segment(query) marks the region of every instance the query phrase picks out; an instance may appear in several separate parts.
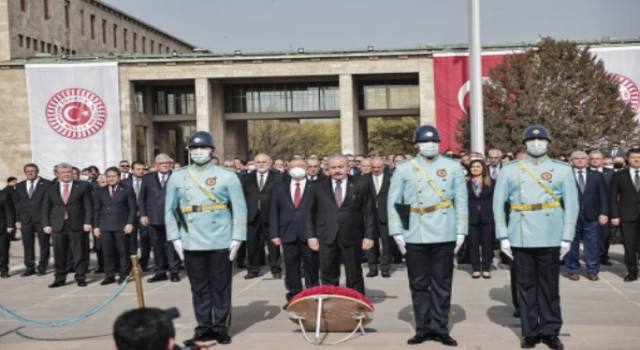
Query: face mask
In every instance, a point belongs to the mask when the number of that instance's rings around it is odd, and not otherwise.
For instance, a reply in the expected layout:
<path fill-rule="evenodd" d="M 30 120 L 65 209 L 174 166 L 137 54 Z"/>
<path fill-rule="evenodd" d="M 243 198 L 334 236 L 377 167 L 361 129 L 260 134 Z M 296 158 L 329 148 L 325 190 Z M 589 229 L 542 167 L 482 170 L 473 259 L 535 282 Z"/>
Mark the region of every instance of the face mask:
<path fill-rule="evenodd" d="M 190 156 L 193 161 L 197 164 L 204 164 L 210 161 L 211 157 L 211 151 L 206 149 L 194 149 L 190 151 Z"/>
<path fill-rule="evenodd" d="M 531 140 L 533 141 L 528 141 L 526 142 L 527 150 L 528 153 L 533 156 L 539 156 L 543 155 L 547 153 L 548 141 L 544 140 Z"/>
<path fill-rule="evenodd" d="M 79 179 L 81 180 L 79 181 L 87 181 L 89 180 L 89 176 L 87 175 L 80 175 Z"/>
<path fill-rule="evenodd" d="M 432 158 L 438 155 L 439 149 L 439 143 L 433 142 L 425 142 L 419 144 L 420 154 L 428 158 Z"/>
<path fill-rule="evenodd" d="M 294 179 L 300 179 L 304 178 L 306 174 L 305 170 L 300 167 L 293 167 L 289 172 L 290 176 Z"/>
<path fill-rule="evenodd" d="M 615 168 L 613 169 L 623 169 L 624 167 L 623 163 L 616 162 L 613 167 Z"/>

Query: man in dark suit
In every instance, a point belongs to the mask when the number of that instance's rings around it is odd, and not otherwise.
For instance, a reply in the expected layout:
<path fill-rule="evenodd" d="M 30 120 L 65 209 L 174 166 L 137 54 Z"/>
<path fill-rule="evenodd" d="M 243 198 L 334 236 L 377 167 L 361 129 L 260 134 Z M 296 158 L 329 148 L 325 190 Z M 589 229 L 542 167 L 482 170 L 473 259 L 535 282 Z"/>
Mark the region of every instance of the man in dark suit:
<path fill-rule="evenodd" d="M 502 162 L 501 164 L 502 152 L 497 149 L 492 149 L 488 151 L 487 162 L 487 168 L 490 176 L 492 180 L 497 180 L 499 173 L 502 169 Z"/>
<path fill-rule="evenodd" d="M 103 246 L 105 273 L 105 278 L 100 285 L 108 285 L 116 282 L 115 278 L 116 272 L 116 257 L 119 257 L 119 278 L 118 283 L 124 282 L 131 270 L 129 243 L 128 236 L 133 232 L 137 208 L 135 194 L 131 187 L 120 184 L 121 173 L 118 168 L 112 167 L 104 171 L 108 185 L 99 189 L 96 194 L 94 204 L 94 235 L 100 238 Z"/>
<path fill-rule="evenodd" d="M 589 281 L 597 281 L 600 268 L 600 243 L 599 230 L 601 225 L 605 225 L 608 221 L 609 209 L 609 199 L 603 175 L 597 171 L 587 168 L 588 162 L 588 155 L 582 151 L 576 151 L 571 156 L 571 161 L 578 188 L 580 211 L 577 222 L 575 235 L 566 258 L 566 266 L 570 281 L 578 281 L 580 277 L 580 237 L 582 232 L 583 246 Z"/>
<path fill-rule="evenodd" d="M 270 211 L 270 239 L 277 246 L 282 246 L 285 268 L 285 286 L 288 291 L 286 297 L 287 303 L 297 294 L 303 290 L 300 272 L 301 262 L 304 267 L 305 289 L 318 285 L 319 261 L 318 255 L 309 248 L 304 230 L 306 210 L 306 200 L 310 183 L 305 174 L 307 164 L 301 159 L 296 159 L 289 162 L 291 179 L 287 181 L 274 186 Z"/>
<path fill-rule="evenodd" d="M 122 181 L 129 179 L 131 176 L 131 171 L 130 173 L 131 167 L 130 162 L 126 160 L 122 160 L 119 164 L 121 174 L 120 176 Z M 105 173 L 106 175 L 106 170 Z"/>
<path fill-rule="evenodd" d="M 366 277 L 376 277 L 378 274 L 378 264 L 380 264 L 381 273 L 383 278 L 389 278 L 392 261 L 392 247 L 396 242 L 390 237 L 387 223 L 388 219 L 387 206 L 388 193 L 391 176 L 384 171 L 385 169 L 383 159 L 379 157 L 375 157 L 371 161 L 372 172 L 368 174 L 363 175 L 367 180 L 373 196 L 377 210 L 377 215 L 375 219 L 378 229 L 380 237 L 375 242 L 374 247 L 366 252 L 367 260 L 369 267 L 369 272 Z"/>
<path fill-rule="evenodd" d="M 10 193 L 12 199 L 15 207 L 17 206 L 16 190 L 17 184 L 18 182 L 16 177 L 10 176 L 12 177 L 7 178 L 7 186 L 3 189 Z M 10 240 L 13 241 L 17 241 L 20 239 L 16 238 L 17 230 L 14 229 L 10 235 Z"/>
<path fill-rule="evenodd" d="M 621 227 L 624 240 L 625 256 L 625 263 L 628 270 L 628 274 L 624 279 L 625 283 L 638 280 L 638 257 L 637 252 L 640 241 L 640 148 L 634 148 L 629 151 L 629 164 L 628 168 L 622 171 L 616 172 L 613 176 L 610 193 L 611 217 L 611 221 L 612 225 Z"/>
<path fill-rule="evenodd" d="M 627 158 L 627 152 L 620 148 L 620 143 L 618 142 L 614 142 L 613 141 L 611 150 L 607 151 L 607 157 L 613 158 L 618 157 Z"/>
<path fill-rule="evenodd" d="M 355 158 L 353 155 L 349 154 L 348 156 L 347 154 L 348 163 L 348 167 L 349 167 L 347 175 L 355 176 L 357 175 L 361 175 L 361 170 L 357 167 Z"/>
<path fill-rule="evenodd" d="M 48 267 L 50 255 L 50 236 L 44 233 L 42 223 L 42 205 L 46 188 L 52 183 L 47 180 L 39 177 L 39 167 L 35 164 L 26 164 L 23 169 L 27 179 L 18 184 L 15 195 L 17 204 L 16 210 L 17 214 L 17 218 L 16 227 L 21 229 L 24 252 L 24 262 L 26 269 L 22 276 L 25 277 L 36 274 L 35 257 L 35 246 L 36 236 L 40 249 L 40 258 L 37 267 L 37 275 L 41 276 L 45 274 Z"/>
<path fill-rule="evenodd" d="M 15 203 L 10 191 L 11 190 L 5 189 L 0 192 L 0 277 L 4 279 L 9 277 L 9 257 L 11 234 L 15 229 L 16 218 Z"/>
<path fill-rule="evenodd" d="M 75 277 L 78 286 L 83 287 L 87 285 L 85 278 L 89 263 L 88 241 L 92 226 L 93 205 L 92 201 L 91 190 L 88 184 L 72 180 L 72 165 L 65 163 L 57 165 L 58 183 L 48 186 L 45 190 L 42 208 L 42 226 L 45 233 L 53 236 L 55 275 L 55 282 L 48 287 L 54 288 L 66 285 L 68 251 L 70 247 L 73 254 Z"/>
<path fill-rule="evenodd" d="M 323 285 L 338 285 L 340 277 L 340 260 L 344 262 L 347 281 L 347 286 L 363 294 L 365 290 L 361 263 L 363 259 L 363 252 L 372 248 L 375 241 L 379 237 L 376 222 L 372 219 L 376 217 L 375 201 L 372 194 L 369 183 L 365 178 L 347 175 L 349 170 L 348 159 L 342 155 L 334 155 L 328 158 L 328 166 L 331 172 L 331 178 L 313 183 L 309 191 L 305 229 L 309 247 L 320 254 L 320 274 Z"/>
<path fill-rule="evenodd" d="M 147 280 L 149 283 L 153 283 L 167 280 L 167 270 L 169 270 L 171 277 L 171 282 L 180 282 L 179 272 L 182 267 L 182 262 L 173 245 L 167 242 L 165 222 L 165 203 L 166 185 L 171 175 L 171 170 L 173 163 L 172 159 L 166 154 L 159 154 L 156 158 L 156 162 L 157 172 L 149 173 L 143 177 L 140 199 L 140 220 L 141 224 L 147 226 L 151 240 L 155 265 L 155 276 Z"/>
<path fill-rule="evenodd" d="M 311 182 L 314 182 L 322 179 L 326 177 L 326 176 L 321 170 L 320 164 L 320 160 L 317 158 L 311 158 L 307 160 L 307 171 L 306 169 L 307 176 L 307 180 Z"/>
<path fill-rule="evenodd" d="M 603 166 L 604 160 L 604 156 L 602 152 L 598 150 L 589 151 L 589 157 L 590 169 L 598 172 L 602 174 L 604 178 L 607 194 L 610 192 L 612 178 L 614 173 L 614 170 Z M 608 223 L 599 227 L 600 235 L 600 257 L 601 265 L 612 266 L 608 252 L 609 252 L 612 227 L 609 222 Z"/>
<path fill-rule="evenodd" d="M 149 270 L 148 265 L 151 249 L 151 241 L 149 236 L 148 227 L 140 223 L 140 213 L 139 209 L 142 185 L 145 168 L 145 164 L 139 161 L 136 161 L 131 164 L 131 175 L 125 180 L 121 181 L 122 184 L 133 188 L 136 199 L 136 203 L 137 207 L 136 212 L 136 218 L 133 232 L 127 236 L 129 241 L 129 247 L 130 255 L 138 255 L 138 248 L 140 245 L 140 258 L 139 260 L 142 271 L 147 273 Z"/>
<path fill-rule="evenodd" d="M 241 178 L 247 206 L 248 219 L 246 248 L 247 266 L 247 274 L 244 279 L 251 279 L 259 276 L 260 268 L 264 260 L 263 256 L 265 240 L 267 242 L 268 250 L 268 259 L 272 275 L 276 278 L 282 278 L 280 250 L 280 247 L 275 245 L 269 238 L 269 225 L 270 215 L 271 195 L 274 185 L 284 182 L 282 175 L 279 171 L 270 171 L 271 165 L 271 161 L 270 157 L 264 154 L 258 154 L 254 159 L 256 167 L 256 171 Z"/>

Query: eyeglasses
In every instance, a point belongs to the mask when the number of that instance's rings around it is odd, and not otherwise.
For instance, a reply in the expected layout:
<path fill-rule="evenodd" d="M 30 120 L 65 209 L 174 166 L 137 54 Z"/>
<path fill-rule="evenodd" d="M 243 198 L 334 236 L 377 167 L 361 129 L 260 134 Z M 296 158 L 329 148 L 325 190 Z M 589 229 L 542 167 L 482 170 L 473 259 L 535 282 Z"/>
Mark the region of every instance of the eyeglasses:
<path fill-rule="evenodd" d="M 130 166 L 128 165 L 122 165 L 119 167 L 124 168 L 130 168 Z"/>

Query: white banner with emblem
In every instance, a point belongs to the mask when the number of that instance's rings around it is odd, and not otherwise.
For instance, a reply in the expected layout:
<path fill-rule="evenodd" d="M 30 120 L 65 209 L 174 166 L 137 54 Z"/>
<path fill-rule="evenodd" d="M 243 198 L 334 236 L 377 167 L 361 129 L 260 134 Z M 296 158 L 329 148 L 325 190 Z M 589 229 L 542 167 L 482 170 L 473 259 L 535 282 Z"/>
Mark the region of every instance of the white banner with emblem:
<path fill-rule="evenodd" d="M 630 46 L 628 47 L 595 47 L 590 49 L 590 52 L 597 56 L 597 58 L 602 60 L 606 69 L 616 80 L 620 86 L 619 91 L 621 99 L 629 104 L 632 109 L 636 114 L 636 119 L 640 121 L 640 46 Z"/>
<path fill-rule="evenodd" d="M 122 143 L 119 98 L 119 83 L 117 63 L 90 63 L 88 64 L 27 64 L 26 70 L 30 117 L 32 161 L 39 166 L 41 176 L 50 179 L 54 177 L 53 169 L 56 164 L 66 162 L 81 169 L 90 165 L 95 165 L 103 172 L 108 166 L 116 166 L 122 158 Z"/>

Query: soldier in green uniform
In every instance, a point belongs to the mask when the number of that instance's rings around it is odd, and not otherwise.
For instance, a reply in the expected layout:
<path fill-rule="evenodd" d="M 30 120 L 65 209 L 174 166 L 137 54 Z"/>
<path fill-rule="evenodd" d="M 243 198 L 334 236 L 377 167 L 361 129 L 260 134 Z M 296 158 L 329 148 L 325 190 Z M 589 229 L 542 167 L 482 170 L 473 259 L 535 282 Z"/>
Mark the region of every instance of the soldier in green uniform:
<path fill-rule="evenodd" d="M 434 340 L 449 346 L 457 346 L 457 342 L 450 337 L 448 326 L 455 252 L 459 250 L 468 232 L 468 198 L 465 177 L 460 163 L 447 157 L 438 156 L 440 139 L 437 128 L 425 124 L 417 129 L 414 136 L 414 145 L 420 152 L 415 158 L 398 163 L 391 179 L 388 201 L 388 219 L 389 231 L 395 240 L 400 250 L 405 255 L 413 304 L 416 327 L 416 335 L 409 340 L 407 344 L 419 344 L 427 340 Z"/>
<path fill-rule="evenodd" d="M 541 126 L 531 126 L 524 133 L 523 142 L 526 146 L 528 156 L 524 159 L 511 162 L 504 165 L 495 187 L 494 198 L 494 212 L 496 227 L 496 237 L 501 240 L 501 249 L 504 254 L 514 258 L 516 278 L 520 297 L 519 301 L 522 327 L 522 348 L 532 348 L 541 341 L 553 349 L 563 349 L 563 345 L 558 337 L 562 324 L 559 291 L 559 270 L 560 262 L 570 249 L 571 243 L 574 237 L 579 208 L 578 190 L 572 169 L 569 164 L 549 158 L 547 152 L 551 138 L 547 130 Z M 504 204 L 510 202 L 509 224 L 507 228 Z"/>
<path fill-rule="evenodd" d="M 247 213 L 245 200 L 241 184 L 235 172 L 212 164 L 211 158 L 215 149 L 212 135 L 207 132 L 199 131 L 192 135 L 188 144 L 190 156 L 194 164 L 175 170 L 166 186 L 165 218 L 167 231 L 167 239 L 172 242 L 178 253 L 185 263 L 187 273 L 191 286 L 194 310 L 198 325 L 195 330 L 195 336 L 184 344 L 192 344 L 196 341 L 216 340 L 220 344 L 228 344 L 232 341 L 228 333 L 231 317 L 231 305 L 232 265 L 242 242 L 246 240 L 246 221 Z"/>

